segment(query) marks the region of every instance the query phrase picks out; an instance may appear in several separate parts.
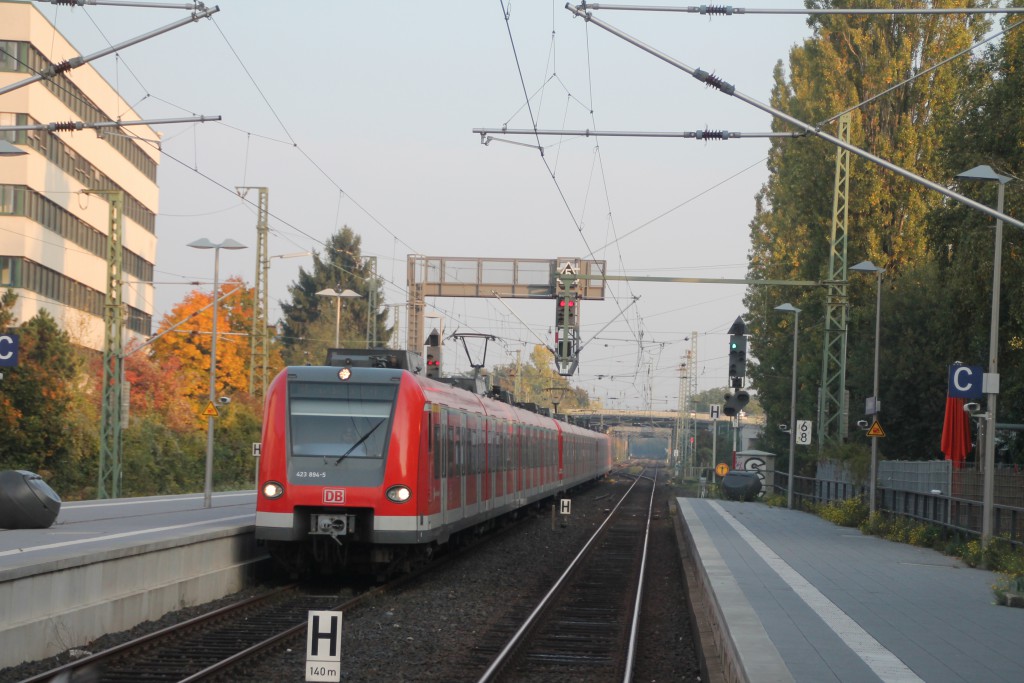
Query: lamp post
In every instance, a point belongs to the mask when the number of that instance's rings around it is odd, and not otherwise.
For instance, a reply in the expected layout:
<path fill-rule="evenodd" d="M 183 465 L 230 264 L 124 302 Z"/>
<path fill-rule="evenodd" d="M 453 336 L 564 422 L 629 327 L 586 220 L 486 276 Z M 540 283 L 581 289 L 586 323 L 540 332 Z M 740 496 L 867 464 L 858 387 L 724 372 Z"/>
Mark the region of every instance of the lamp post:
<path fill-rule="evenodd" d="M 801 310 L 786 302 L 774 308 L 781 312 L 794 312 L 793 349 L 791 387 L 791 399 L 789 429 L 789 462 L 788 475 L 787 508 L 793 509 L 793 496 L 795 457 L 796 420 L 797 365 L 799 314 Z"/>
<path fill-rule="evenodd" d="M 854 272 L 875 273 L 877 277 L 876 296 L 875 337 L 873 383 L 872 407 L 871 414 L 874 420 L 880 411 L 879 386 L 880 315 L 881 293 L 881 280 L 884 269 L 867 260 L 853 266 L 849 269 Z M 877 451 L 878 437 L 871 437 L 871 450 L 869 500 L 869 514 L 874 514 L 876 509 L 877 458 Z"/>
<path fill-rule="evenodd" d="M 335 297 L 336 301 L 336 330 L 334 347 L 339 349 L 340 337 L 340 307 L 342 298 L 363 298 L 359 294 L 350 289 L 345 289 L 339 292 L 337 288 L 327 288 L 317 292 L 318 296 Z"/>
<path fill-rule="evenodd" d="M 216 400 L 215 382 L 216 374 L 216 355 L 219 283 L 219 252 L 222 248 L 235 250 L 247 248 L 233 239 L 226 239 L 219 243 L 214 243 L 205 237 L 188 244 L 189 247 L 200 249 L 214 249 L 215 254 L 213 294 L 213 314 L 210 356 L 209 391 L 209 401 L 212 406 Z M 210 508 L 212 504 L 213 460 L 214 428 L 214 417 L 211 413 L 208 417 L 208 427 L 204 485 L 204 508 Z"/>
<path fill-rule="evenodd" d="M 983 501 L 982 544 L 986 544 L 991 540 L 993 529 L 993 514 L 996 410 L 999 387 L 998 364 L 998 337 L 1003 221 L 997 218 L 995 226 L 993 268 L 993 282 L 991 300 L 991 317 L 988 372 L 983 381 L 984 390 L 987 395 L 987 423 L 985 431 L 984 468 L 983 477 Z M 996 173 L 989 165 L 979 165 L 956 176 L 956 179 L 998 182 L 997 201 L 997 212 L 1001 214 L 1003 209 L 1005 184 L 1012 178 Z"/>

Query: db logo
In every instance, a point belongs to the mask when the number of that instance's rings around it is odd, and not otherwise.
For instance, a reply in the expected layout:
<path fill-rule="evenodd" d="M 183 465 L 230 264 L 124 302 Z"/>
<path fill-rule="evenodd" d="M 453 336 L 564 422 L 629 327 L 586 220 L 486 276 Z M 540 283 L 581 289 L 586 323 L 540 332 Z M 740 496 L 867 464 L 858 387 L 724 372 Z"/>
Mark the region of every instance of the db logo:
<path fill-rule="evenodd" d="M 323 494 L 323 502 L 326 504 L 345 504 L 345 489 L 324 489 Z"/>

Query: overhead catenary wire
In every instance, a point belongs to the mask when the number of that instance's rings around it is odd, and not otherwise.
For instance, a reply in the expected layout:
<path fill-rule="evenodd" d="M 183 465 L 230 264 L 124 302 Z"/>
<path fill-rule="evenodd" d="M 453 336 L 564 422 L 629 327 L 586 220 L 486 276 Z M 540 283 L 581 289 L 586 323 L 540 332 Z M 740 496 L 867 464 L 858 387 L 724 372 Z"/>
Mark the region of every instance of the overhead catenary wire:
<path fill-rule="evenodd" d="M 486 140 L 504 141 L 490 136 L 496 135 L 521 135 L 591 137 L 678 138 L 704 140 L 724 140 L 746 138 L 779 138 L 802 137 L 809 135 L 806 131 L 780 132 L 741 132 L 725 130 L 669 131 L 611 131 L 566 129 L 519 129 L 497 128 L 474 128 L 471 132 L 480 134 L 482 142 Z"/>
<path fill-rule="evenodd" d="M 695 69 L 603 21 L 596 18 L 588 11 L 581 11 L 568 5 L 565 7 L 572 13 L 618 37 L 659 59 L 687 73 L 703 83 L 801 129 L 865 159 L 973 209 L 997 219 L 1001 219 L 1018 228 L 1024 228 L 1024 222 L 1006 215 L 990 207 L 962 195 L 869 152 L 822 131 L 817 127 L 743 93 L 720 77 L 699 69 Z"/>
<path fill-rule="evenodd" d="M 857 104 L 822 121 L 818 125 L 823 126 L 837 119 L 844 114 L 861 108 L 954 60 L 970 52 L 1004 34 L 1024 24 L 1024 20 L 1009 25 L 1002 29 L 974 43 L 968 47 L 933 65 L 916 73 L 912 76 Z M 681 203 L 645 222 L 635 228 L 618 239 L 623 239 L 652 224 L 688 204 L 699 197 L 731 180 L 739 175 L 757 167 L 766 160 L 766 157 L 736 174 L 712 186 Z M 810 134 L 806 132 L 786 133 L 782 136 L 802 137 Z M 612 243 L 598 249 L 602 250 Z"/>
<path fill-rule="evenodd" d="M 116 6 L 161 9 L 179 9 L 191 11 L 203 9 L 205 6 L 202 2 L 185 4 L 161 3 L 138 2 L 131 0 L 33 0 L 38 3 L 71 6 Z"/>
<path fill-rule="evenodd" d="M 52 65 L 47 69 L 28 78 L 0 88 L 0 96 L 20 88 L 81 66 L 97 59 L 103 57 L 162 34 L 197 21 L 203 18 L 208 18 L 220 10 L 218 6 L 213 8 L 195 12 L 188 18 L 177 21 L 139 36 L 98 51 L 86 56 L 81 56 Z"/>
<path fill-rule="evenodd" d="M 0 125 L 0 132 L 15 131 L 35 131 L 62 132 L 79 131 L 89 129 L 96 129 L 115 128 L 140 125 L 150 126 L 155 125 L 183 123 L 202 123 L 221 120 L 221 116 L 217 115 L 210 116 L 206 115 L 199 116 L 158 119 L 150 119 L 126 121 L 113 121 L 91 122 L 78 121 L 56 122 L 40 124 Z"/>
<path fill-rule="evenodd" d="M 575 214 L 569 204 L 568 199 L 554 171 L 544 153 L 539 137 L 535 135 L 537 146 L 541 160 L 577 230 L 579 236 L 583 242 L 588 257 L 596 260 L 595 253 L 584 234 L 582 221 Z M 536 128 L 537 120 L 527 88 L 514 38 L 512 32 L 510 20 L 510 13 L 506 8 L 504 0 L 499 1 L 514 58 L 525 103 L 523 105 L 527 110 L 532 127 Z M 623 310 L 618 298 L 612 297 L 621 312 Z M 593 104 L 591 103 L 589 110 L 593 119 Z M 607 184 L 605 180 L 606 200 L 607 198 Z M 544 83 L 550 82 L 550 77 Z M 552 53 L 549 49 L 549 58 Z"/>
<path fill-rule="evenodd" d="M 576 7 L 581 10 L 612 10 L 646 12 L 664 12 L 697 14 L 707 16 L 733 16 L 745 14 L 783 15 L 939 15 L 964 14 L 1013 14 L 1024 13 L 1024 8 L 997 7 L 993 8 L 814 8 L 745 8 L 726 5 L 672 6 L 638 5 L 626 5 L 599 3 L 584 3 Z M 571 7 L 567 2 L 566 7 Z"/>

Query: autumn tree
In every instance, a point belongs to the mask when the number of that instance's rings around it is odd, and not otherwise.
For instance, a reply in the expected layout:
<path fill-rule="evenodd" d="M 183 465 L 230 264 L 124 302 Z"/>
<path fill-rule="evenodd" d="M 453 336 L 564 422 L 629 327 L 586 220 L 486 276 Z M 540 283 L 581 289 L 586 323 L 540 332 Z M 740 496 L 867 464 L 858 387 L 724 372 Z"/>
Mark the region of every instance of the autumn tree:
<path fill-rule="evenodd" d="M 125 490 L 137 495 L 194 491 L 203 484 L 207 418 L 201 414 L 209 402 L 209 377 L 213 314 L 213 292 L 192 291 L 160 322 L 159 337 L 152 343 L 152 352 L 129 353 L 124 371 L 132 386 L 132 419 L 124 437 Z M 214 488 L 218 490 L 252 486 L 251 444 L 260 440 L 262 398 L 249 392 L 253 308 L 252 289 L 236 276 L 220 284 L 217 324 L 215 395 L 231 398 L 231 404 L 216 404 L 214 451 Z M 271 366 L 281 361 L 273 345 L 270 350 Z"/>
<path fill-rule="evenodd" d="M 167 368 L 176 367 L 184 387 L 185 395 L 190 398 L 197 415 L 209 400 L 209 377 L 213 321 L 212 292 L 193 290 L 162 319 L 157 334 L 163 332 L 179 321 L 185 322 L 153 343 L 153 359 Z M 238 276 L 219 284 L 219 296 L 234 292 L 218 304 L 217 327 L 215 394 L 231 396 L 248 391 L 251 348 L 250 339 L 252 324 L 251 291 Z"/>

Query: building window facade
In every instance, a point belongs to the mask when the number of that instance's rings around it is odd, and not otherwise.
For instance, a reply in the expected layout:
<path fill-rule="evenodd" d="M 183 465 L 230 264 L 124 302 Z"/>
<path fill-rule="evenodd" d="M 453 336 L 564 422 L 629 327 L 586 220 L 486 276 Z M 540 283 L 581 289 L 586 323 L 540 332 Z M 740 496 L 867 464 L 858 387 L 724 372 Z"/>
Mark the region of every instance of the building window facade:
<path fill-rule="evenodd" d="M 0 256 L 0 286 L 27 290 L 62 304 L 100 318 L 104 318 L 104 307 L 106 295 L 45 266 L 19 257 Z M 152 316 L 132 306 L 127 306 L 126 327 L 135 332 L 147 336 L 151 333 Z"/>
<path fill-rule="evenodd" d="M 24 216 L 100 258 L 107 259 L 107 235 L 97 230 L 51 201 L 27 187 L 11 185 L 0 185 L 0 215 L 13 215 Z M 122 247 L 122 266 L 126 272 L 146 282 L 151 282 L 153 278 L 153 265 L 134 252 Z"/>
<path fill-rule="evenodd" d="M 86 123 L 96 123 L 118 120 L 107 115 L 69 79 L 62 73 L 43 81 L 47 89 Z M 41 74 L 54 65 L 29 43 L 20 41 L 0 41 L 0 71 Z M 149 179 L 155 182 L 157 163 L 147 154 L 129 137 L 105 136 L 105 140 Z"/>

